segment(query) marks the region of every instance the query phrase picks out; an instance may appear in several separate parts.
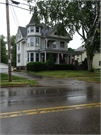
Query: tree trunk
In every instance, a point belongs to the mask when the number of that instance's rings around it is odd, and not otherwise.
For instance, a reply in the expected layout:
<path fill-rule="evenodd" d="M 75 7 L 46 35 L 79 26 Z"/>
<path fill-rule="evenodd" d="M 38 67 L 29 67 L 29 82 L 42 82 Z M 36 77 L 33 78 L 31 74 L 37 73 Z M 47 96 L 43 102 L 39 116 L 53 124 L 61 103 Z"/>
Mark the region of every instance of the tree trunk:
<path fill-rule="evenodd" d="M 88 67 L 88 71 L 91 71 L 92 67 L 93 58 L 89 56 L 91 55 L 89 54 L 87 54 L 87 61 Z"/>

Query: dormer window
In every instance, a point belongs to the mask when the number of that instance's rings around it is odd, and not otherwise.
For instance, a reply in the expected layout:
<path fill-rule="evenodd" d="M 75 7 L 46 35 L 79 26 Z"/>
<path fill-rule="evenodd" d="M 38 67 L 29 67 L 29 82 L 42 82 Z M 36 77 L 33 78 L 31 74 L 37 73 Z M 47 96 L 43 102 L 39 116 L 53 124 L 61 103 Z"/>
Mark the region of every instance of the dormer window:
<path fill-rule="evenodd" d="M 39 27 L 36 27 L 36 32 L 39 32 Z"/>
<path fill-rule="evenodd" d="M 34 32 L 34 27 L 31 27 L 31 30 L 29 31 Z"/>

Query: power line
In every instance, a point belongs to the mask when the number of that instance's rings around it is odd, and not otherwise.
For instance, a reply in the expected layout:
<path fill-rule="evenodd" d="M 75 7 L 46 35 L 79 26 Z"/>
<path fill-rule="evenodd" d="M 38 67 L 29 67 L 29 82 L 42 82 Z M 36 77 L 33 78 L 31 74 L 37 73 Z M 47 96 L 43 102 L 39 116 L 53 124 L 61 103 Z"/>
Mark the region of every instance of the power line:
<path fill-rule="evenodd" d="M 18 27 L 16 23 L 16 21 L 14 17 L 14 15 L 12 11 L 11 6 L 10 8 L 11 12 L 16 26 L 16 29 Z"/>
<path fill-rule="evenodd" d="M 12 5 L 13 12 L 17 21 L 17 22 L 19 26 L 19 22 L 15 11 Z"/>

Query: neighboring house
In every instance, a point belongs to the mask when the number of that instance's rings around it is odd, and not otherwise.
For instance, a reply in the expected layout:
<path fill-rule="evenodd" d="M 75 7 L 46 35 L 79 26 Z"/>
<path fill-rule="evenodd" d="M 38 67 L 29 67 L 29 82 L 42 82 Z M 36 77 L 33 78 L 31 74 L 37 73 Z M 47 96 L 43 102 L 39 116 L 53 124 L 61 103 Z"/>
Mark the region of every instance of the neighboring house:
<path fill-rule="evenodd" d="M 93 64 L 92 64 L 95 69 L 97 69 L 101 68 L 101 53 L 100 52 L 96 52 L 94 55 L 93 60 Z M 86 58 L 87 58 L 85 47 L 80 46 L 79 48 L 75 49 L 75 51 L 79 51 L 83 52 L 82 57 L 80 55 L 76 55 L 75 58 L 75 60 L 78 60 L 78 63 L 81 64 L 81 58 L 83 62 L 85 59 Z"/>
<path fill-rule="evenodd" d="M 78 52 L 72 51 L 68 51 L 68 44 L 70 40 L 72 40 L 68 33 L 67 34 L 66 36 L 60 36 L 56 35 L 56 31 L 55 28 L 47 28 L 47 26 L 43 23 L 41 23 L 37 25 L 35 25 L 35 23 L 33 19 L 34 13 L 29 23 L 26 27 L 20 27 L 19 25 L 16 38 L 17 52 L 17 57 L 16 63 L 17 67 L 26 67 L 27 63 L 32 62 L 37 62 L 35 61 L 41 62 L 45 62 L 49 59 L 49 55 L 51 54 L 55 62 L 55 63 L 59 64 L 64 61 L 64 63 L 73 63 L 73 60 L 74 56 L 78 54 L 80 55 L 83 53 L 80 51 L 76 51 Z"/>
<path fill-rule="evenodd" d="M 3 63 L 0 63 L 0 73 L 8 73 L 8 65 Z M 13 67 L 11 67 L 11 71 L 13 71 Z"/>

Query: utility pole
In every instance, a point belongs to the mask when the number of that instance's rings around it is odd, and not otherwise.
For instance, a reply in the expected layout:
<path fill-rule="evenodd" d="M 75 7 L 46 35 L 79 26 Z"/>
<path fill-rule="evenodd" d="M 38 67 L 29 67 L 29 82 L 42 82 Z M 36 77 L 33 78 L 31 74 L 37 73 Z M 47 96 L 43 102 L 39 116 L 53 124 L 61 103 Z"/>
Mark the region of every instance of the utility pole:
<path fill-rule="evenodd" d="M 8 0 L 6 0 L 6 12 L 7 26 L 7 35 L 8 49 L 8 80 L 9 82 L 12 81 L 11 72 L 11 53 L 10 40 L 10 29 L 9 16 L 9 7 Z"/>

